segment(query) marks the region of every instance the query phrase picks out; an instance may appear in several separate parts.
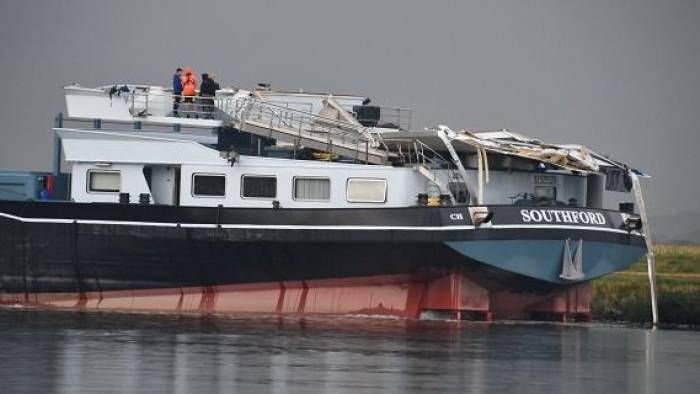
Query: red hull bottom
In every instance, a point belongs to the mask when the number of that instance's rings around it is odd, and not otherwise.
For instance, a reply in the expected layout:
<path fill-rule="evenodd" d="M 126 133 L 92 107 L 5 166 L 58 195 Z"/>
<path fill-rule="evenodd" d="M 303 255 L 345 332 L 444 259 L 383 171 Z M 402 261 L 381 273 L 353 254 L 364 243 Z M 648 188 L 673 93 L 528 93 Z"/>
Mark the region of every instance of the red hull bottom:
<path fill-rule="evenodd" d="M 197 287 L 74 293 L 32 293 L 0 294 L 0 304 L 33 307 L 136 312 L 205 313 L 239 313 L 337 315 L 374 315 L 407 318 L 439 318 L 469 320 L 517 319 L 590 321 L 591 286 L 587 283 L 555 290 L 547 294 L 524 293 L 507 290 L 490 290 L 478 285 L 463 273 L 455 272 L 434 278 L 417 278 L 410 275 L 391 275 L 357 278 L 262 283 Z"/>

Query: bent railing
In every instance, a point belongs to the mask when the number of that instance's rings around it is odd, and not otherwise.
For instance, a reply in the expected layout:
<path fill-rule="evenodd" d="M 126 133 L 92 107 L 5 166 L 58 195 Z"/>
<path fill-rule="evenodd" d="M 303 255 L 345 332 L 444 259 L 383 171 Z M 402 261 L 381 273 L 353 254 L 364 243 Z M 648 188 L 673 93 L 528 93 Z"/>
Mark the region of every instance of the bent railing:
<path fill-rule="evenodd" d="M 384 163 L 391 154 L 378 133 L 373 132 L 373 128 L 364 126 L 275 103 L 269 102 L 250 96 L 228 96 L 210 97 L 173 95 L 165 91 L 139 88 L 121 96 L 127 101 L 132 117 L 156 117 L 160 116 L 217 120 L 243 131 L 278 139 L 344 156 L 377 164 Z"/>
<path fill-rule="evenodd" d="M 263 101 L 252 97 L 242 98 L 217 98 L 217 104 L 222 112 L 228 116 L 230 121 L 239 122 L 250 122 L 270 128 L 283 128 L 298 134 L 304 132 L 322 135 L 331 135 L 336 139 L 349 143 L 362 143 L 369 142 L 370 147 L 376 148 L 381 146 L 380 138 L 372 133 L 372 129 L 370 128 L 327 117 L 313 113 Z"/>

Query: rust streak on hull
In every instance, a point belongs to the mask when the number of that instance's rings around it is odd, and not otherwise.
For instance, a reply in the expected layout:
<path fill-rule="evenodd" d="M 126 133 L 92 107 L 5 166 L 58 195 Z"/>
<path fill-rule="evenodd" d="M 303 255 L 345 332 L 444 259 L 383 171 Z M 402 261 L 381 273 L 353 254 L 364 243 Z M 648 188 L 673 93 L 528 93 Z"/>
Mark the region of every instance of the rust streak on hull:
<path fill-rule="evenodd" d="M 232 313 L 335 315 L 365 315 L 388 316 L 413 319 L 420 318 L 426 313 L 434 312 L 445 318 L 478 320 L 505 319 L 526 319 L 535 317 L 541 320 L 587 320 L 590 315 L 590 284 L 584 284 L 543 294 L 490 290 L 479 285 L 463 272 L 456 271 L 437 277 L 418 277 L 414 275 L 386 275 L 367 277 L 210 286 L 72 293 L 0 293 L 0 304 L 45 308 L 134 312 L 185 313 Z"/>

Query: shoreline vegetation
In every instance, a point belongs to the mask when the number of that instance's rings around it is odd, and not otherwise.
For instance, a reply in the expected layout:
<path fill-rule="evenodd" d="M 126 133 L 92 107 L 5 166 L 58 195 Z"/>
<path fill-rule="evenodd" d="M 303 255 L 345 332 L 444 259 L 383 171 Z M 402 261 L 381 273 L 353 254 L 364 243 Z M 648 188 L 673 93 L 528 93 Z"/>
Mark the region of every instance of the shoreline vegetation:
<path fill-rule="evenodd" d="M 700 245 L 667 245 L 655 245 L 659 317 L 660 325 L 685 325 L 700 326 Z M 651 301 L 645 256 L 627 270 L 593 281 L 593 298 L 591 304 L 591 310 L 596 321 L 623 321 L 633 323 L 651 323 Z"/>

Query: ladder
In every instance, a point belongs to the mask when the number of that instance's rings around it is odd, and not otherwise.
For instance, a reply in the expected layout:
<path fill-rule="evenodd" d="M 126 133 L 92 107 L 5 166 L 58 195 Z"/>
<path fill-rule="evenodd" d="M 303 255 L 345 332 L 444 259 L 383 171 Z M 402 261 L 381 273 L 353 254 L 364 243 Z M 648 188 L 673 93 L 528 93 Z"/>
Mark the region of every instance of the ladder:
<path fill-rule="evenodd" d="M 452 204 L 456 203 L 455 197 L 453 195 L 448 185 L 441 181 L 432 171 L 422 164 L 419 164 L 415 167 L 419 174 L 420 174 L 426 178 L 439 189 L 441 195 L 442 194 L 449 195 Z"/>

